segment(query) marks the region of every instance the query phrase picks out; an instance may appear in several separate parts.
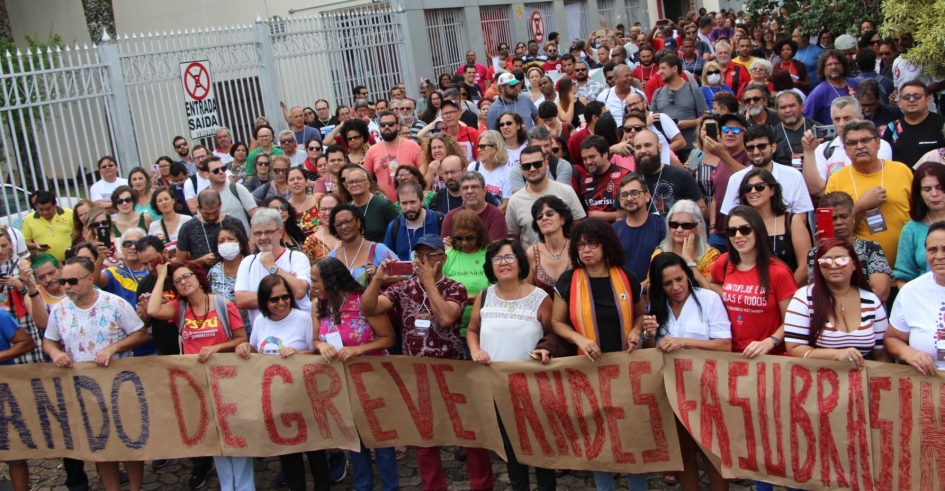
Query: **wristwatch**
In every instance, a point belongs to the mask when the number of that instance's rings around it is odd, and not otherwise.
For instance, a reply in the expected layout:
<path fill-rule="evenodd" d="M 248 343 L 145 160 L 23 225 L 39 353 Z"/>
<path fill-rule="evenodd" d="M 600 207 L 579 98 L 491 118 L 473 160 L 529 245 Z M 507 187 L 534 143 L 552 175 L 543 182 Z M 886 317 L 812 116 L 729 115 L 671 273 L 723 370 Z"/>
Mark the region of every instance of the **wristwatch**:
<path fill-rule="evenodd" d="M 277 274 L 279 268 L 276 266 L 274 265 L 268 269 L 268 271 L 270 275 L 274 275 Z"/>
<path fill-rule="evenodd" d="M 697 263 L 695 262 L 688 262 L 687 265 L 688 267 L 693 268 L 697 267 Z"/>
<path fill-rule="evenodd" d="M 774 347 L 776 348 L 781 346 L 782 345 L 782 341 L 775 336 L 771 335 L 770 338 L 773 342 Z"/>

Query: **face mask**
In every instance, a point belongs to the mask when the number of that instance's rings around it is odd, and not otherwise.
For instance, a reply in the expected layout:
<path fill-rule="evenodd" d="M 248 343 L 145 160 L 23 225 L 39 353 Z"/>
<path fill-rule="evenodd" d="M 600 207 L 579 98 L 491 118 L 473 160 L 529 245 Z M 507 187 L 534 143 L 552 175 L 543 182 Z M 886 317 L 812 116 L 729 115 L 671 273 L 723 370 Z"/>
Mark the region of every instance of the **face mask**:
<path fill-rule="evenodd" d="M 707 78 L 708 83 L 712 84 L 716 84 L 720 82 L 721 78 L 721 74 L 711 74 L 713 75 L 708 75 Z"/>
<path fill-rule="evenodd" d="M 227 243 L 221 244 L 218 247 L 218 251 L 221 257 L 222 257 L 226 260 L 231 260 L 238 256 L 240 252 L 240 244 L 235 242 L 231 242 Z"/>

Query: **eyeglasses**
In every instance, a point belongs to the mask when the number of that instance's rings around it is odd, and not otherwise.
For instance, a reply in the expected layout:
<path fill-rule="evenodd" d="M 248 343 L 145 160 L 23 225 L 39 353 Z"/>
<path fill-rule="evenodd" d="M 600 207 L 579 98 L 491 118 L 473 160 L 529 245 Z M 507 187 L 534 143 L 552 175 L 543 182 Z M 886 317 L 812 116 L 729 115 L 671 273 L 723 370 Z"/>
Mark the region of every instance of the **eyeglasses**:
<path fill-rule="evenodd" d="M 175 150 L 176 149 L 178 149 L 189 146 L 188 145 L 188 143 L 181 143 L 179 144 L 174 145 Z"/>
<path fill-rule="evenodd" d="M 188 272 L 183 274 L 175 280 L 173 280 L 173 284 L 176 286 L 180 286 L 184 281 L 186 281 L 195 276 L 195 273 L 191 272 Z"/>
<path fill-rule="evenodd" d="M 84 279 L 92 275 L 92 273 L 79 278 L 62 278 L 55 280 L 59 285 L 63 286 L 67 284 L 71 286 L 76 286 L 80 280 Z"/>
<path fill-rule="evenodd" d="M 120 198 L 115 201 L 116 205 L 120 205 L 134 202 L 133 198 L 129 197 L 127 198 Z"/>
<path fill-rule="evenodd" d="M 630 191 L 620 192 L 617 197 L 621 200 L 625 200 L 631 197 L 635 199 L 644 193 L 644 191 L 638 190 L 632 190 Z"/>
<path fill-rule="evenodd" d="M 771 144 L 756 144 L 754 145 L 745 145 L 745 149 L 750 153 L 753 153 L 755 149 L 757 149 L 763 152 L 767 150 L 770 145 Z"/>
<path fill-rule="evenodd" d="M 390 127 L 394 127 L 398 126 L 398 123 L 394 122 L 380 122 L 379 125 L 379 127 L 383 128 Z"/>
<path fill-rule="evenodd" d="M 289 206 L 287 203 L 281 203 L 280 205 L 276 206 L 270 206 L 270 209 L 281 211 L 287 211 Z"/>
<path fill-rule="evenodd" d="M 745 104 L 754 104 L 762 101 L 765 98 L 758 96 L 754 96 L 756 97 L 746 97 L 741 101 Z"/>
<path fill-rule="evenodd" d="M 520 163 L 520 165 L 523 171 L 528 171 L 534 168 L 535 170 L 540 169 L 543 165 L 543 161 L 537 161 L 539 162 L 527 163 Z"/>
<path fill-rule="evenodd" d="M 628 133 L 631 132 L 639 132 L 645 129 L 645 125 L 629 125 L 623 127 L 623 130 Z"/>
<path fill-rule="evenodd" d="M 502 127 L 511 126 L 515 124 L 514 121 L 505 121 L 507 122 L 502 122 L 498 123 L 497 127 Z"/>
<path fill-rule="evenodd" d="M 346 187 L 353 184 L 354 185 L 359 185 L 363 183 L 368 181 L 368 179 L 364 179 L 362 178 L 360 179 L 346 179 L 343 183 Z"/>
<path fill-rule="evenodd" d="M 516 261 L 517 257 L 513 254 L 506 254 L 508 255 L 494 256 L 490 258 L 490 262 L 497 265 L 503 262 L 510 264 Z"/>
<path fill-rule="evenodd" d="M 253 230 L 252 235 L 257 238 L 264 236 L 270 236 L 276 233 L 282 229 L 274 229 L 272 230 L 266 230 L 254 231 Z"/>
<path fill-rule="evenodd" d="M 727 227 L 726 232 L 727 236 L 731 238 L 736 236 L 736 233 L 740 233 L 742 236 L 746 236 L 750 235 L 753 231 L 752 227 L 749 225 L 744 225 L 737 227 Z"/>
<path fill-rule="evenodd" d="M 855 148 L 861 145 L 867 145 L 871 143 L 878 138 L 872 137 L 865 137 L 860 139 L 854 140 L 849 140 L 844 142 L 844 145 L 850 148 Z"/>
<path fill-rule="evenodd" d="M 296 142 L 295 141 L 294 139 L 288 139 L 284 140 L 280 140 L 280 145 L 286 145 L 292 143 Z"/>
<path fill-rule="evenodd" d="M 126 249 L 132 248 L 136 248 L 137 242 L 133 240 L 127 240 L 122 242 L 122 247 Z"/>
<path fill-rule="evenodd" d="M 763 67 L 757 66 L 752 68 L 751 67 L 750 71 L 768 71 Z"/>
<path fill-rule="evenodd" d="M 494 147 L 497 145 L 491 144 L 479 144 L 478 147 L 479 150 L 482 150 L 489 147 Z"/>
<path fill-rule="evenodd" d="M 712 70 L 710 71 L 705 71 L 706 75 L 710 75 L 721 74 L 721 72 L 717 70 Z"/>
<path fill-rule="evenodd" d="M 325 215 L 330 215 L 333 209 L 333 207 L 320 207 L 319 210 L 320 214 Z"/>
<path fill-rule="evenodd" d="M 362 139 L 362 137 L 359 133 L 359 135 L 350 135 L 345 138 L 346 141 L 349 141 L 357 139 Z"/>
<path fill-rule="evenodd" d="M 911 101 L 915 100 L 916 101 L 920 100 L 925 97 L 925 94 L 919 93 L 911 93 L 909 94 L 904 94 L 900 95 L 900 99 L 903 100 L 907 101 Z"/>
<path fill-rule="evenodd" d="M 89 223 L 89 227 L 90 226 L 94 228 L 107 228 L 109 225 L 108 221 L 104 220 L 100 220 L 102 221 L 98 221 Z"/>
<path fill-rule="evenodd" d="M 443 253 L 425 253 L 427 254 L 419 253 L 415 253 L 415 257 L 422 261 L 431 260 L 435 260 L 440 257 L 446 255 Z"/>
<path fill-rule="evenodd" d="M 586 68 L 575 68 L 574 71 L 577 72 L 586 72 L 589 70 Z"/>
<path fill-rule="evenodd" d="M 764 190 L 769 185 L 764 182 L 756 182 L 758 183 L 744 185 L 742 188 L 743 193 L 749 193 L 753 190 L 756 192 L 760 192 Z"/>
<path fill-rule="evenodd" d="M 351 219 L 344 220 L 340 220 L 335 222 L 335 226 L 336 230 L 341 228 L 345 228 L 349 226 L 353 226 L 354 222 L 355 222 L 359 219 L 356 218 L 349 218 Z"/>
<path fill-rule="evenodd" d="M 543 217 L 547 217 L 549 218 L 554 216 L 557 212 L 556 210 L 550 209 L 539 213 L 535 216 L 535 220 L 538 221 L 542 219 Z"/>
<path fill-rule="evenodd" d="M 267 166 L 266 167 L 270 166 L 271 163 L 268 161 L 257 161 L 256 164 L 257 167 Z"/>
<path fill-rule="evenodd" d="M 681 227 L 684 230 L 692 230 L 696 228 L 698 224 L 697 222 L 683 222 L 669 221 L 668 224 L 670 229 L 674 230 Z"/>
<path fill-rule="evenodd" d="M 819 265 L 822 267 L 831 268 L 841 268 L 846 266 L 851 263 L 852 259 L 850 256 L 838 256 L 840 257 L 833 258 L 823 257 L 817 260 Z"/>
<path fill-rule="evenodd" d="M 307 150 L 310 151 L 321 151 L 322 149 L 322 147 L 318 146 L 314 147 L 307 147 Z"/>
<path fill-rule="evenodd" d="M 730 133 L 734 135 L 739 135 L 745 130 L 739 127 L 733 127 L 725 125 L 727 126 L 721 126 L 721 131 L 726 134 Z"/>
<path fill-rule="evenodd" d="M 409 130 L 406 130 L 399 132 L 399 135 L 403 137 L 411 137 L 412 135 L 411 131 Z"/>
<path fill-rule="evenodd" d="M 478 237 L 474 235 L 472 236 L 462 236 L 454 235 L 452 238 L 454 242 L 458 243 L 461 242 L 474 242 L 477 238 Z"/>
<path fill-rule="evenodd" d="M 451 117 L 454 116 L 460 112 L 458 111 L 444 111 L 440 114 L 443 116 Z"/>
<path fill-rule="evenodd" d="M 276 304 L 282 302 L 290 302 L 291 298 L 292 297 L 288 294 L 284 294 L 282 295 L 269 297 L 268 302 L 271 304 Z"/>
<path fill-rule="evenodd" d="M 599 248 L 601 244 L 598 240 L 588 240 L 583 242 L 578 242 L 576 245 L 577 250 L 581 250 L 585 248 L 589 248 L 590 249 L 595 250 Z"/>
<path fill-rule="evenodd" d="M 223 165 L 223 166 L 213 169 L 210 170 L 211 173 L 216 174 L 220 174 L 221 172 L 225 172 L 227 171 L 229 166 L 227 165 Z"/>

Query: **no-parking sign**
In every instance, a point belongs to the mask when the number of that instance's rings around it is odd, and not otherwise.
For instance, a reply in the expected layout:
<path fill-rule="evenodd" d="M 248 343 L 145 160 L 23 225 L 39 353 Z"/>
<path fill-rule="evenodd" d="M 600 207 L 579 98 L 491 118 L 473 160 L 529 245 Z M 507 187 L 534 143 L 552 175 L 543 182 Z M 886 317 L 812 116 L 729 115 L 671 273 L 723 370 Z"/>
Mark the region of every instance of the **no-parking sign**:
<path fill-rule="evenodd" d="M 192 139 L 198 139 L 213 136 L 219 126 L 218 104 L 215 98 L 210 70 L 210 60 L 200 60 L 180 63 L 181 78 L 185 100 L 185 110 Z"/>
<path fill-rule="evenodd" d="M 536 10 L 531 14 L 532 31 L 534 39 L 540 44 L 543 43 L 544 39 L 545 32 L 544 21 L 541 12 Z"/>

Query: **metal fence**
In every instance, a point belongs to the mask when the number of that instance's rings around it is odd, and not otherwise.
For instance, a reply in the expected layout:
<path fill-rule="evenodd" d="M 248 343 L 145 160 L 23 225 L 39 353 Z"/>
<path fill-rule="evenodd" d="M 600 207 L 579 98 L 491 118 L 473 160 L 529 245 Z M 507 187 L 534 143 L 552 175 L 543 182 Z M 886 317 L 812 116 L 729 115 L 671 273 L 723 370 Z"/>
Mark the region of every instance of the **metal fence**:
<path fill-rule="evenodd" d="M 438 9 L 424 11 L 428 36 L 432 51 L 431 65 L 433 73 L 439 76 L 444 73 L 453 75 L 460 64 L 465 64 L 465 47 L 469 44 L 466 38 L 460 9 Z"/>
<path fill-rule="evenodd" d="M 640 22 L 646 33 L 649 31 L 649 22 L 648 5 L 646 0 L 625 0 L 626 4 L 626 16 L 625 23 L 628 30 L 632 26 L 637 22 Z"/>
<path fill-rule="evenodd" d="M 489 54 L 497 56 L 498 52 L 497 46 L 503 42 L 513 47 L 515 43 L 511 27 L 509 6 L 484 6 L 480 8 L 480 18 L 484 41 Z"/>
<path fill-rule="evenodd" d="M 614 29 L 616 24 L 614 15 L 614 0 L 598 0 L 597 3 L 600 22 L 600 27 L 605 28 Z"/>
<path fill-rule="evenodd" d="M 541 3 L 524 3 L 525 21 L 528 27 L 528 32 L 531 39 L 538 39 L 534 30 L 535 24 L 532 18 L 534 12 L 539 12 L 543 21 L 544 26 L 544 30 L 540 44 L 541 50 L 543 52 L 544 43 L 548 42 L 549 33 L 557 31 L 554 12 L 552 3 L 547 2 Z"/>
<path fill-rule="evenodd" d="M 584 0 L 569 0 L 564 3 L 565 12 L 567 27 L 568 42 L 577 39 L 584 39 L 587 37 L 586 26 L 586 15 L 585 10 L 586 6 Z"/>

